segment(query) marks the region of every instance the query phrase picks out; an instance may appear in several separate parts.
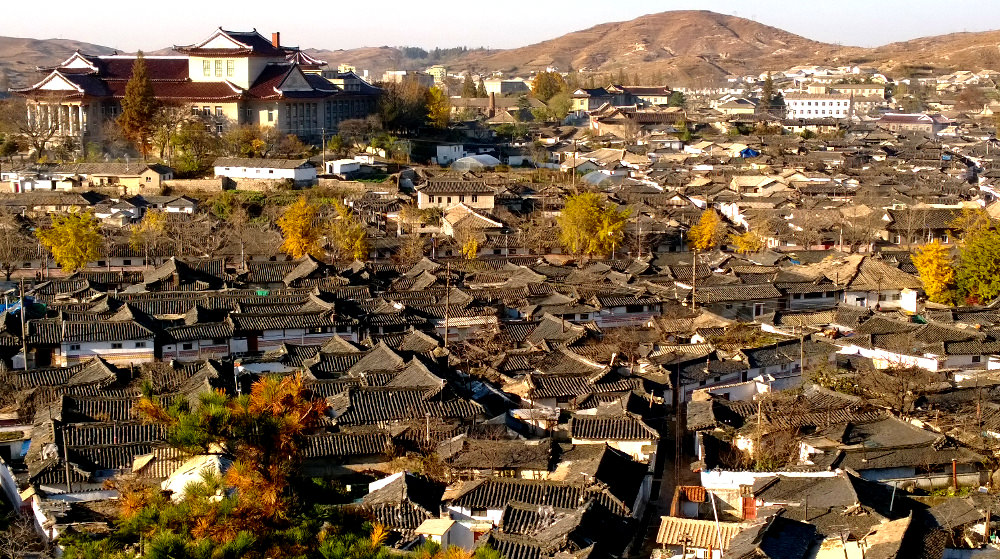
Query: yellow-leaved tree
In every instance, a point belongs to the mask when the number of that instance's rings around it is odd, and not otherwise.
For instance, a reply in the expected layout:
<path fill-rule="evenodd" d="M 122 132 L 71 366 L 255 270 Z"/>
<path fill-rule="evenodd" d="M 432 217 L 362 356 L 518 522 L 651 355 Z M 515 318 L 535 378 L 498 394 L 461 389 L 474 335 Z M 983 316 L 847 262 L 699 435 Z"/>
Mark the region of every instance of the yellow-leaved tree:
<path fill-rule="evenodd" d="M 697 251 L 702 252 L 710 250 L 720 245 L 725 238 L 726 232 L 726 227 L 719 216 L 714 209 L 708 209 L 702 212 L 698 223 L 691 228 L 688 232 L 688 240 L 692 248 Z"/>
<path fill-rule="evenodd" d="M 914 250 L 912 261 L 918 272 L 929 300 L 936 303 L 949 304 L 954 304 L 956 299 L 956 277 L 951 254 L 949 248 L 942 244 L 938 239 Z"/>
<path fill-rule="evenodd" d="M 297 201 L 289 206 L 277 221 L 283 235 L 282 251 L 294 258 L 299 258 L 308 254 L 317 257 L 322 257 L 323 253 L 320 243 L 320 231 L 316 224 L 318 211 L 315 205 L 309 204 L 305 197 L 300 197 Z"/>
<path fill-rule="evenodd" d="M 462 255 L 468 260 L 476 259 L 479 249 L 479 242 L 477 238 L 471 235 L 462 246 L 461 251 Z"/>
<path fill-rule="evenodd" d="M 759 252 L 767 248 L 767 242 L 762 236 L 755 232 L 751 231 L 747 231 L 740 234 L 732 234 L 729 238 L 731 242 L 735 245 L 737 253 L 746 255 Z"/>
<path fill-rule="evenodd" d="M 563 210 L 557 220 L 560 229 L 559 238 L 562 245 L 573 254 L 608 256 L 623 242 L 625 226 L 630 212 L 626 209 L 621 210 L 610 204 L 602 201 L 597 194 L 586 192 L 567 197 Z"/>
<path fill-rule="evenodd" d="M 338 259 L 347 259 L 364 260 L 369 255 L 369 245 L 365 226 L 349 206 L 337 200 L 334 207 L 337 215 L 330 228 L 330 233 L 332 244 Z"/>
<path fill-rule="evenodd" d="M 99 223 L 92 213 L 87 212 L 68 214 L 54 218 L 50 227 L 36 230 L 36 235 L 42 244 L 51 252 L 56 263 L 66 272 L 71 272 L 81 269 L 89 262 L 96 261 L 99 257 L 103 239 L 99 231 Z"/>
<path fill-rule="evenodd" d="M 150 251 L 155 252 L 161 240 L 163 240 L 167 232 L 167 216 L 165 212 L 156 210 L 150 210 L 145 213 L 140 223 L 131 230 L 129 241 L 130 246 L 135 250 L 143 250 L 145 263 L 148 265 L 150 261 Z"/>
<path fill-rule="evenodd" d="M 432 87 L 428 90 L 427 97 L 427 102 L 428 118 L 429 122 L 433 127 L 441 129 L 447 128 L 449 122 L 451 111 L 449 99 L 443 90 L 436 87 Z"/>

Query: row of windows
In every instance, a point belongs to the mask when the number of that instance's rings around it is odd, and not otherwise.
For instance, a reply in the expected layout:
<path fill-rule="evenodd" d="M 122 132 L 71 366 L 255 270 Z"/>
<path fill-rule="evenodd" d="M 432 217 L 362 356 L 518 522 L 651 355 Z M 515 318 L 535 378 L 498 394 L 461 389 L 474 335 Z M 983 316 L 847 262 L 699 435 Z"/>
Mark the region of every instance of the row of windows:
<path fill-rule="evenodd" d="M 840 110 L 833 110 L 825 109 L 823 110 L 815 110 L 815 114 L 820 115 L 842 115 L 846 114 L 846 111 Z M 814 110 L 800 110 L 794 113 L 797 114 L 807 114 L 811 115 L 814 114 Z"/>
<path fill-rule="evenodd" d="M 788 103 L 793 105 L 800 104 L 804 106 L 833 106 L 844 107 L 848 106 L 848 101 L 791 101 Z"/>
<path fill-rule="evenodd" d="M 439 203 L 452 203 L 453 196 L 438 196 L 436 202 Z M 457 197 L 460 203 L 464 203 L 466 200 L 466 195 L 461 195 Z M 471 195 L 471 202 L 474 203 L 478 202 L 478 195 Z M 435 196 L 429 196 L 430 202 L 435 203 Z"/>
<path fill-rule="evenodd" d="M 211 77 L 213 74 L 213 61 L 214 63 L 214 77 L 233 77 L 235 72 L 235 60 L 226 60 L 218 59 L 216 60 L 203 60 L 203 73 L 204 77 Z"/>
<path fill-rule="evenodd" d="M 122 349 L 124 343 L 120 342 L 111 342 L 111 349 Z M 147 348 L 147 342 L 141 341 L 133 343 L 135 348 Z M 69 344 L 69 351 L 79 351 L 81 348 L 81 344 Z"/>

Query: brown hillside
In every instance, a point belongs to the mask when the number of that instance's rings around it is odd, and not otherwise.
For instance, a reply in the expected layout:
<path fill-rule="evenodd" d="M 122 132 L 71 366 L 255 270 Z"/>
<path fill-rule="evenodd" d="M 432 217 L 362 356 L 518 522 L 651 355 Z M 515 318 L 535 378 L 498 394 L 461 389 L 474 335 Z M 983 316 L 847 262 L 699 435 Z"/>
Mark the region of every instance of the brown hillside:
<path fill-rule="evenodd" d="M 478 67 L 522 73 L 554 66 L 564 71 L 570 69 L 609 72 L 622 68 L 626 71 L 643 73 L 659 71 L 676 79 L 718 78 L 727 74 L 754 71 L 771 61 L 794 61 L 804 63 L 814 60 L 823 61 L 834 55 L 837 47 L 812 40 L 746 19 L 705 11 L 674 11 L 648 15 L 629 21 L 604 24 L 528 46 L 470 59 L 470 64 Z"/>
<path fill-rule="evenodd" d="M 59 39 L 42 40 L 25 38 L 0 37 L 0 90 L 4 90 L 8 87 L 16 87 L 28 85 L 40 75 L 34 70 L 38 66 L 49 66 L 57 64 L 69 57 L 76 50 L 90 54 L 109 54 L 115 51 L 111 48 L 78 41 Z"/>
<path fill-rule="evenodd" d="M 933 66 L 937 68 L 955 70 L 959 69 L 976 71 L 985 70 L 1000 70 L 1000 30 L 971 33 L 966 32 L 920 38 L 902 42 L 893 43 L 872 49 L 868 49 L 867 56 L 887 70 L 905 72 L 905 66 Z"/>

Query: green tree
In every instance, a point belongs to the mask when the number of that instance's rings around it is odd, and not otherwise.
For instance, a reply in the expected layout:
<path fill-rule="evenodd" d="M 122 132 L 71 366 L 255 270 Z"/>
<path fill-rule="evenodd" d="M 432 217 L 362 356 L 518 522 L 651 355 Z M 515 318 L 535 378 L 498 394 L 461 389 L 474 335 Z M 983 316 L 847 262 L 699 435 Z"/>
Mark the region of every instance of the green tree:
<path fill-rule="evenodd" d="M 280 247 L 282 251 L 294 258 L 299 258 L 308 254 L 318 258 L 323 256 L 320 244 L 320 231 L 317 225 L 318 208 L 310 204 L 303 195 L 294 203 L 287 207 L 283 214 L 276 222 L 283 234 L 283 243 Z"/>
<path fill-rule="evenodd" d="M 428 118 L 431 125 L 436 128 L 443 129 L 447 128 L 450 118 L 451 109 L 449 99 L 442 90 L 436 87 L 433 87 L 428 90 L 427 98 Z"/>
<path fill-rule="evenodd" d="M 207 130 L 203 122 L 194 120 L 182 122 L 173 138 L 174 150 L 180 154 L 173 158 L 173 164 L 179 175 L 184 176 L 198 175 L 209 168 L 212 158 L 218 146 L 218 138 Z"/>
<path fill-rule="evenodd" d="M 83 213 L 73 213 L 55 217 L 50 227 L 36 230 L 36 235 L 42 244 L 50 250 L 56 263 L 66 272 L 76 271 L 99 258 L 103 240 L 99 230 L 99 223 L 92 213 Z"/>
<path fill-rule="evenodd" d="M 974 232 L 966 236 L 959 257 L 959 265 L 956 275 L 956 280 L 960 290 L 970 301 L 983 303 L 991 301 L 1000 295 L 1000 231 L 994 228 L 988 228 Z"/>
<path fill-rule="evenodd" d="M 562 245 L 572 254 L 605 256 L 612 253 L 623 242 L 624 230 L 629 214 L 628 210 L 620 210 L 611 204 L 603 202 L 596 193 L 585 192 L 577 195 L 569 196 L 557 221 L 559 228 L 559 238 Z"/>
<path fill-rule="evenodd" d="M 572 108 L 572 99 L 570 93 L 567 91 L 561 91 L 550 98 L 547 103 L 549 114 L 554 118 L 561 121 L 567 117 Z"/>
<path fill-rule="evenodd" d="M 686 103 L 685 97 L 683 93 L 679 91 L 672 91 L 668 99 L 668 106 L 673 107 L 684 107 Z"/>
<path fill-rule="evenodd" d="M 476 85 L 470 75 L 467 72 L 464 78 L 461 96 L 464 98 L 476 98 Z"/>
<path fill-rule="evenodd" d="M 122 100 L 122 112 L 117 120 L 124 136 L 136 146 L 145 158 L 148 154 L 150 149 L 151 139 L 156 126 L 155 121 L 159 106 L 155 96 L 152 83 L 142 51 L 139 51 L 132 67 L 132 73 L 126 85 L 124 96 Z"/>
<path fill-rule="evenodd" d="M 555 95 L 567 89 L 567 85 L 563 77 L 557 72 L 550 72 L 546 71 L 537 73 L 533 79 L 531 87 L 535 97 L 545 103 Z"/>
<path fill-rule="evenodd" d="M 766 78 L 762 87 L 762 91 L 758 106 L 758 112 L 765 114 L 770 112 L 774 98 L 774 90 L 773 81 L 770 72 L 768 72 Z"/>
<path fill-rule="evenodd" d="M 485 98 L 489 96 L 485 88 L 484 80 L 480 79 L 477 85 L 476 90 L 476 97 L 481 98 Z"/>
<path fill-rule="evenodd" d="M 350 145 L 340 134 L 335 134 L 329 138 L 326 147 L 333 157 L 344 157 L 349 153 Z"/>

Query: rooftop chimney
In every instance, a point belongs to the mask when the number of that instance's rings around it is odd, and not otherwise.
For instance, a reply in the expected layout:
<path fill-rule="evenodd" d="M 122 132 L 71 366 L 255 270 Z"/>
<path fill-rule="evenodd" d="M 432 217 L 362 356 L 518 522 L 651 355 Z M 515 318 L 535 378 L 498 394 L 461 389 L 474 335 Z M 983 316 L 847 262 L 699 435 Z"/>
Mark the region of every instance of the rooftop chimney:
<path fill-rule="evenodd" d="M 280 32 L 273 32 L 272 35 L 272 45 L 277 48 L 280 47 Z"/>

